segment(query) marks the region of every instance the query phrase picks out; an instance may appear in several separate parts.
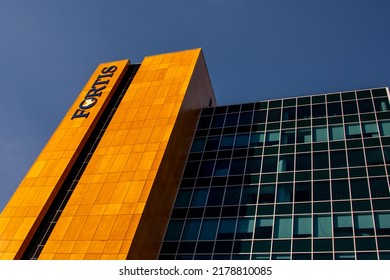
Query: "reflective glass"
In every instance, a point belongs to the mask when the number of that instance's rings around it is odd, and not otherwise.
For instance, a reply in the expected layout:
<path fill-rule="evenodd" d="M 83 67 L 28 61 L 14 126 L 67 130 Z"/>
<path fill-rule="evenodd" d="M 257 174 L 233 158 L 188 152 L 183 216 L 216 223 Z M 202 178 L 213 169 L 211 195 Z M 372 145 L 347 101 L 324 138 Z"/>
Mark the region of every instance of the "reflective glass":
<path fill-rule="evenodd" d="M 314 231 L 313 233 L 314 237 L 332 237 L 332 225 L 331 216 L 329 215 L 315 215 L 314 217 L 313 230 Z"/>
<path fill-rule="evenodd" d="M 195 220 L 187 220 L 185 224 L 185 225 L 181 239 L 184 240 L 196 240 L 198 236 L 201 220 L 197 219 L 193 219 Z"/>
<path fill-rule="evenodd" d="M 327 131 L 327 127 L 323 126 L 325 127 L 317 127 L 313 129 L 313 141 L 315 142 L 326 141 L 328 140 Z"/>
<path fill-rule="evenodd" d="M 343 140 L 345 138 L 344 135 L 344 131 L 343 126 L 339 125 L 331 125 L 333 126 L 329 126 L 329 139 L 332 140 Z"/>
<path fill-rule="evenodd" d="M 292 217 L 290 216 L 280 216 L 282 217 L 277 217 L 276 216 L 275 221 L 274 238 L 291 238 L 292 224 Z"/>
<path fill-rule="evenodd" d="M 295 216 L 294 219 L 294 237 L 300 238 L 305 237 L 311 237 L 312 233 L 312 221 L 311 216 Z"/>
<path fill-rule="evenodd" d="M 215 240 L 215 237 L 218 224 L 218 220 L 216 219 L 204 219 L 202 223 L 202 225 L 200 233 L 199 240 Z"/>

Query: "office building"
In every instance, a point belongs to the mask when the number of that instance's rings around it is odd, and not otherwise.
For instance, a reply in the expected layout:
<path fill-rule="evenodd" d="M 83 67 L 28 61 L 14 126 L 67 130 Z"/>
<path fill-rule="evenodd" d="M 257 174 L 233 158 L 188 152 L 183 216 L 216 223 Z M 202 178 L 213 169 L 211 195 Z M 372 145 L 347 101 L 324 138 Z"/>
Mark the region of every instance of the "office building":
<path fill-rule="evenodd" d="M 256 259 L 260 260 L 299 259 L 390 259 L 390 201 L 389 192 L 390 130 L 389 92 L 387 88 L 317 95 L 203 109 L 198 125 L 159 258 L 164 259 Z"/>
<path fill-rule="evenodd" d="M 382 88 L 291 98 L 217 107 L 202 51 L 196 49 L 147 57 L 139 64 L 132 64 L 127 60 L 104 63 L 99 65 L 2 212 L 0 218 L 0 259 L 271 259 L 390 259 L 390 209 L 388 167 L 390 160 L 390 117 L 388 88 Z"/>

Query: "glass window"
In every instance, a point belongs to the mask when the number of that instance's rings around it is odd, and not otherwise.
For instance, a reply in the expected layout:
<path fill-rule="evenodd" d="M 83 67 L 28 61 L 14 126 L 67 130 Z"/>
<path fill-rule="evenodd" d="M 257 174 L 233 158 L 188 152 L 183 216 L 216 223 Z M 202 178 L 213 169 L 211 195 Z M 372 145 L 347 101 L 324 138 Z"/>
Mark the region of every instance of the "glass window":
<path fill-rule="evenodd" d="M 350 195 L 349 194 L 349 188 L 348 181 L 346 180 L 333 180 L 332 183 L 332 196 L 333 200 L 349 199 Z"/>
<path fill-rule="evenodd" d="M 278 184 L 277 187 L 277 201 L 278 203 L 283 202 L 292 202 L 293 196 L 293 185 L 291 184 Z"/>
<path fill-rule="evenodd" d="M 297 134 L 297 143 L 310 143 L 311 141 L 311 131 L 308 127 L 307 129 L 298 129 Z"/>
<path fill-rule="evenodd" d="M 257 146 L 261 146 L 265 139 L 264 134 L 265 133 L 252 133 L 251 137 L 250 138 L 250 146 L 252 147 Z"/>
<path fill-rule="evenodd" d="M 169 223 L 165 236 L 165 240 L 179 240 L 180 238 L 180 237 L 184 223 L 184 221 L 178 220 L 180 221 L 175 220 L 171 220 Z"/>
<path fill-rule="evenodd" d="M 316 201 L 326 200 L 330 200 L 330 188 L 329 181 L 314 181 L 313 184 L 313 200 Z"/>
<path fill-rule="evenodd" d="M 280 119 L 281 109 L 279 108 L 277 109 L 272 109 L 268 111 L 268 120 L 266 121 L 271 122 L 280 121 Z"/>
<path fill-rule="evenodd" d="M 197 161 L 193 162 L 189 161 L 188 163 L 187 161 L 186 167 L 184 173 L 184 177 L 196 177 L 199 167 L 200 163 Z"/>
<path fill-rule="evenodd" d="M 368 122 L 370 123 L 362 123 L 363 136 L 366 137 L 375 137 L 379 136 L 379 135 L 376 123 L 372 122 Z"/>
<path fill-rule="evenodd" d="M 179 192 L 178 192 L 174 207 L 188 207 L 189 202 L 192 194 L 192 190 L 188 190 L 184 189 L 185 190 L 179 190 Z"/>
<path fill-rule="evenodd" d="M 312 114 L 313 118 L 324 117 L 326 117 L 326 109 L 325 104 L 315 104 L 317 105 L 313 105 L 312 110 Z"/>
<path fill-rule="evenodd" d="M 373 105 L 371 99 L 361 99 L 359 100 L 358 101 L 359 109 L 360 113 L 362 113 L 373 112 L 374 110 Z"/>
<path fill-rule="evenodd" d="M 295 107 L 290 107 L 292 108 L 283 108 L 283 121 L 291 120 L 295 120 L 295 117 L 296 111 Z"/>
<path fill-rule="evenodd" d="M 363 214 L 358 213 L 360 214 L 354 214 L 354 221 L 355 235 L 361 236 L 365 236 L 374 235 L 374 231 L 373 220 L 372 214 L 367 214 L 361 213 Z"/>
<path fill-rule="evenodd" d="M 255 173 L 260 173 L 261 162 L 261 158 L 259 157 L 252 157 L 247 159 L 246 172 L 244 173 L 248 174 Z"/>
<path fill-rule="evenodd" d="M 253 124 L 254 123 L 264 123 L 266 119 L 266 115 L 267 111 L 265 110 L 261 111 L 256 111 L 254 114 Z"/>
<path fill-rule="evenodd" d="M 357 114 L 357 108 L 356 101 L 346 101 L 348 102 L 343 102 L 343 111 L 344 115 L 353 114 Z"/>
<path fill-rule="evenodd" d="M 375 213 L 375 217 L 376 231 L 378 235 L 390 235 L 390 213 Z"/>
<path fill-rule="evenodd" d="M 224 188 L 211 188 L 209 192 L 209 194 L 207 202 L 207 206 L 211 206 L 222 205 L 222 201 L 224 193 Z"/>
<path fill-rule="evenodd" d="M 369 194 L 368 185 L 367 179 L 351 179 L 351 189 L 352 197 L 353 199 L 364 198 L 369 198 Z"/>
<path fill-rule="evenodd" d="M 297 154 L 296 157 L 296 170 L 310 170 L 311 168 L 311 154 L 309 153 L 306 153 L 302 154 Z"/>
<path fill-rule="evenodd" d="M 255 238 L 258 239 L 260 239 L 271 238 L 272 232 L 272 228 L 273 220 L 272 218 L 264 217 L 258 217 L 256 220 Z"/>
<path fill-rule="evenodd" d="M 258 191 L 258 187 L 256 186 L 244 186 L 242 190 L 241 203 L 242 204 L 255 204 L 257 203 Z"/>
<path fill-rule="evenodd" d="M 236 139 L 234 147 L 237 148 L 241 148 L 246 147 L 248 146 L 249 134 L 238 134 L 236 137 Z"/>
<path fill-rule="evenodd" d="M 197 219 L 193 219 L 195 220 L 187 220 L 184 227 L 183 234 L 181 238 L 183 240 L 196 240 L 198 236 L 200 225 L 201 220 Z"/>
<path fill-rule="evenodd" d="M 224 201 L 223 205 L 238 205 L 240 201 L 241 189 L 241 187 L 227 187 L 226 189 Z"/>
<path fill-rule="evenodd" d="M 313 140 L 314 142 L 327 141 L 328 139 L 327 133 L 327 129 L 324 125 L 323 127 L 317 127 L 313 129 Z"/>
<path fill-rule="evenodd" d="M 381 121 L 380 123 L 379 121 L 379 125 L 380 131 L 382 136 L 390 136 L 390 121 Z"/>
<path fill-rule="evenodd" d="M 309 183 L 296 183 L 295 188 L 295 202 L 310 201 L 311 201 L 311 184 Z"/>
<path fill-rule="evenodd" d="M 220 222 L 218 230 L 217 239 L 233 239 L 235 230 L 236 223 L 236 219 L 226 218 L 228 219 L 221 219 Z"/>
<path fill-rule="evenodd" d="M 205 143 L 205 141 L 206 143 L 205 138 L 198 138 L 194 140 L 192 145 L 191 152 L 202 152 L 204 148 Z"/>
<path fill-rule="evenodd" d="M 334 215 L 334 235 L 337 236 L 350 236 L 353 234 L 352 225 L 352 219 L 350 214 L 340 214 L 338 215 Z"/>
<path fill-rule="evenodd" d="M 363 150 L 361 149 L 356 149 L 352 150 L 348 150 L 347 152 L 348 156 L 348 160 L 349 166 L 353 167 L 356 166 L 365 166 L 365 162 Z"/>
<path fill-rule="evenodd" d="M 383 161 L 382 152 L 380 148 L 369 148 L 365 150 L 366 154 L 366 157 L 367 165 L 376 165 L 383 164 Z"/>
<path fill-rule="evenodd" d="M 313 153 L 313 168 L 316 169 L 328 169 L 329 167 L 329 163 L 328 152 L 317 152 Z"/>
<path fill-rule="evenodd" d="M 254 218 L 239 218 L 237 223 L 236 238 L 243 239 L 252 238 L 252 236 L 254 229 Z"/>
<path fill-rule="evenodd" d="M 284 130 L 286 131 L 282 131 L 281 140 L 281 144 L 294 144 L 295 142 L 295 130 Z"/>
<path fill-rule="evenodd" d="M 274 238 L 291 238 L 292 222 L 292 217 L 290 216 L 280 216 L 282 217 L 277 217 L 276 216 L 275 221 Z"/>
<path fill-rule="evenodd" d="M 278 172 L 293 171 L 294 169 L 294 155 L 281 155 L 279 159 L 278 168 Z"/>
<path fill-rule="evenodd" d="M 245 158 L 235 158 L 231 160 L 230 175 L 235 175 L 242 174 L 244 173 L 245 163 Z"/>
<path fill-rule="evenodd" d="M 224 123 L 225 115 L 214 115 L 211 125 L 212 128 L 221 127 L 222 127 Z"/>
<path fill-rule="evenodd" d="M 266 156 L 263 158 L 262 171 L 263 172 L 276 172 L 277 168 L 277 156 Z"/>
<path fill-rule="evenodd" d="M 225 135 L 227 136 L 222 136 L 220 145 L 220 149 L 231 149 L 233 146 L 234 139 L 234 135 Z"/>
<path fill-rule="evenodd" d="M 207 117 L 202 116 L 199 121 L 198 128 L 199 129 L 205 129 L 209 128 L 211 121 L 211 116 L 205 116 Z"/>
<path fill-rule="evenodd" d="M 269 131 L 271 132 L 267 132 L 266 137 L 266 145 L 274 145 L 279 143 L 279 139 L 280 133 L 279 131 Z"/>
<path fill-rule="evenodd" d="M 274 203 L 275 195 L 275 185 L 261 185 L 260 188 L 259 203 Z"/>
<path fill-rule="evenodd" d="M 343 140 L 344 138 L 344 130 L 342 126 L 340 125 L 336 126 L 330 126 L 329 129 L 329 139 L 332 140 Z"/>
<path fill-rule="evenodd" d="M 375 98 L 374 101 L 376 111 L 380 112 L 383 111 L 388 111 L 389 109 L 389 101 L 387 97 L 383 98 Z"/>
<path fill-rule="evenodd" d="M 389 192 L 389 187 L 387 181 L 388 180 L 384 177 L 380 177 L 378 178 L 371 178 L 369 179 L 370 183 L 371 195 L 373 197 L 389 197 L 390 193 Z"/>
<path fill-rule="evenodd" d="M 192 198 L 191 205 L 192 207 L 196 207 L 205 206 L 206 201 L 208 192 L 208 189 L 201 188 L 203 189 L 195 189 Z"/>
<path fill-rule="evenodd" d="M 201 240 L 215 240 L 215 237 L 218 224 L 218 220 L 216 219 L 204 219 L 202 223 L 202 225 L 199 238 Z"/>
<path fill-rule="evenodd" d="M 310 106 L 299 106 L 297 109 L 297 119 L 305 119 L 310 118 L 311 114 L 310 110 Z"/>
<path fill-rule="evenodd" d="M 216 150 L 218 149 L 220 137 L 218 136 L 213 136 L 215 137 L 210 137 L 207 139 L 206 146 L 206 150 L 210 151 L 212 150 Z"/>
<path fill-rule="evenodd" d="M 345 167 L 347 166 L 346 162 L 346 158 L 345 151 L 331 151 L 330 155 L 331 161 L 331 166 L 332 168 Z"/>
<path fill-rule="evenodd" d="M 237 125 L 238 117 L 239 116 L 238 113 L 234 113 L 232 114 L 228 114 L 226 115 L 225 126 L 235 126 Z"/>
<path fill-rule="evenodd" d="M 253 113 L 250 111 L 251 112 L 245 112 L 240 114 L 239 125 L 244 125 L 251 124 L 252 122 L 252 117 Z"/>
<path fill-rule="evenodd" d="M 313 230 L 314 232 L 314 237 L 331 237 L 332 235 L 332 225 L 331 216 L 329 215 L 315 215 L 314 218 Z"/>
<path fill-rule="evenodd" d="M 294 219 L 294 237 L 300 238 L 305 237 L 311 237 L 312 231 L 312 221 L 311 216 L 295 216 Z"/>
<path fill-rule="evenodd" d="M 361 136 L 360 125 L 358 124 L 347 124 L 346 127 L 346 135 L 347 139 L 360 138 Z"/>
<path fill-rule="evenodd" d="M 335 102 L 337 103 L 329 103 L 327 104 L 328 110 L 328 115 L 329 117 L 334 116 L 342 115 L 341 114 L 341 107 L 340 102 Z"/>
<path fill-rule="evenodd" d="M 226 176 L 228 175 L 229 167 L 230 160 L 226 160 L 228 159 L 224 160 L 217 160 L 214 172 L 214 176 Z"/>
<path fill-rule="evenodd" d="M 198 176 L 200 177 L 211 176 L 213 172 L 214 162 L 213 160 L 209 161 L 202 161 L 200 167 L 199 174 Z"/>

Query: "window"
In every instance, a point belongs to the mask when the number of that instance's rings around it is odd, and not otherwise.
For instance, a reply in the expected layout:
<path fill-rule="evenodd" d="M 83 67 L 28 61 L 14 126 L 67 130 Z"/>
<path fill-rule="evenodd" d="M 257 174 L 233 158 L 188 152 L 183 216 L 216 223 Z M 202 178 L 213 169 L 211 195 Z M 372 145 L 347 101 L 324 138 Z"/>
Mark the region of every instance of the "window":
<path fill-rule="evenodd" d="M 314 237 L 331 237 L 332 235 L 332 225 L 331 216 L 329 215 L 316 215 L 315 217 L 314 215 L 313 231 Z"/>
<path fill-rule="evenodd" d="M 195 189 L 193 194 L 191 203 L 191 207 L 200 207 L 205 205 L 207 197 L 208 191 L 208 189 L 201 188 L 203 189 Z"/>
<path fill-rule="evenodd" d="M 327 104 L 328 110 L 328 115 L 329 117 L 334 116 L 342 115 L 341 114 L 341 107 L 340 102 L 335 102 L 337 103 L 329 103 Z"/>
<path fill-rule="evenodd" d="M 260 171 L 261 162 L 261 158 L 259 157 L 252 157 L 254 158 L 249 158 L 247 159 L 246 172 L 244 173 L 248 174 L 255 173 L 259 173 Z"/>
<path fill-rule="evenodd" d="M 198 236 L 200 224 L 201 220 L 197 219 L 193 219 L 195 220 L 187 220 L 184 228 L 182 237 L 180 238 L 183 240 L 196 240 Z"/>
<path fill-rule="evenodd" d="M 277 187 L 277 201 L 278 203 L 283 202 L 292 202 L 293 196 L 293 185 L 291 184 L 279 184 Z"/>
<path fill-rule="evenodd" d="M 279 108 L 277 109 L 272 109 L 268 111 L 268 120 L 266 121 L 271 122 L 280 121 L 280 119 L 281 109 Z"/>
<path fill-rule="evenodd" d="M 306 237 L 311 237 L 311 232 L 312 232 L 311 228 L 312 221 L 311 216 L 295 216 L 294 219 L 294 237 L 299 237 L 297 238 Z"/>
<path fill-rule="evenodd" d="M 371 214 L 362 214 L 358 213 L 360 214 L 354 214 L 354 219 L 355 235 L 360 236 L 367 236 L 374 235 L 374 233 L 373 218 Z"/>
<path fill-rule="evenodd" d="M 199 175 L 197 176 L 201 177 L 210 176 L 213 174 L 214 161 L 213 160 L 211 161 L 202 161 L 200 166 Z"/>
<path fill-rule="evenodd" d="M 312 110 L 312 114 L 313 118 L 324 117 L 326 117 L 326 109 L 325 104 L 315 104 L 317 105 L 313 105 Z"/>
<path fill-rule="evenodd" d="M 332 199 L 334 200 L 349 199 L 350 195 L 349 194 L 349 188 L 348 181 L 346 180 L 333 180 L 332 183 Z"/>
<path fill-rule="evenodd" d="M 280 133 L 279 131 L 269 131 L 271 132 L 267 132 L 266 137 L 266 145 L 275 145 L 279 143 L 279 139 Z"/>
<path fill-rule="evenodd" d="M 204 219 L 202 223 L 202 225 L 199 238 L 201 240 L 215 240 L 215 237 L 218 224 L 218 220 L 216 219 Z"/>
<path fill-rule="evenodd" d="M 379 135 L 376 123 L 372 122 L 368 122 L 370 123 L 362 123 L 363 136 L 366 137 L 377 137 Z"/>
<path fill-rule="evenodd" d="M 369 198 L 369 194 L 368 185 L 367 179 L 352 179 L 351 182 L 351 191 L 352 197 L 353 199 L 364 198 Z"/>
<path fill-rule="evenodd" d="M 298 129 L 297 134 L 297 143 L 310 143 L 311 141 L 311 131 L 308 127 L 307 129 Z"/>
<path fill-rule="evenodd" d="M 294 155 L 281 155 L 279 159 L 278 168 L 278 172 L 293 171 L 294 169 Z"/>
<path fill-rule="evenodd" d="M 344 115 L 353 114 L 357 114 L 357 108 L 356 101 L 348 101 L 343 103 L 343 111 Z"/>
<path fill-rule="evenodd" d="M 236 238 L 241 239 L 253 238 L 252 237 L 252 236 L 254 229 L 254 218 L 242 218 L 238 219 L 236 234 Z"/>
<path fill-rule="evenodd" d="M 379 124 L 380 131 L 382 136 L 390 136 L 390 121 L 381 121 Z"/>
<path fill-rule="evenodd" d="M 313 129 L 313 140 L 314 142 L 327 141 L 328 139 L 327 133 L 327 129 L 324 125 L 323 127 L 317 127 Z"/>
<path fill-rule="evenodd" d="M 326 200 L 330 200 L 330 188 L 329 181 L 314 181 L 313 184 L 313 200 L 316 201 Z"/>
<path fill-rule="evenodd" d="M 329 129 L 329 139 L 332 140 L 343 140 L 345 138 L 344 135 L 344 131 L 343 126 L 339 125 L 340 126 L 330 126 Z"/>
<path fill-rule="evenodd" d="M 189 190 L 183 189 L 185 190 L 179 190 L 175 203 L 174 207 L 187 207 L 189 203 L 191 197 L 192 191 L 193 190 Z"/>
<path fill-rule="evenodd" d="M 244 186 L 242 190 L 241 203 L 242 204 L 256 204 L 257 202 L 258 187 L 256 186 Z"/>
<path fill-rule="evenodd" d="M 227 187 L 226 189 L 224 201 L 223 205 L 238 205 L 240 201 L 241 189 L 241 187 Z"/>
<path fill-rule="evenodd" d="M 254 123 L 264 123 L 266 119 L 266 115 L 267 111 L 265 110 L 261 111 L 256 111 L 254 114 L 253 124 Z"/>
<path fill-rule="evenodd" d="M 287 217 L 282 216 L 284 217 L 276 217 L 275 220 L 275 225 L 274 238 L 291 238 L 292 223 L 292 219 L 291 216 L 285 216 Z"/>
<path fill-rule="evenodd" d="M 250 146 L 252 147 L 256 146 L 260 146 L 264 143 L 265 137 L 264 138 L 264 133 L 256 132 L 258 133 L 252 133 L 252 134 L 250 138 Z"/>
<path fill-rule="evenodd" d="M 364 166 L 365 164 L 364 154 L 362 149 L 356 149 L 352 150 L 348 150 L 347 152 L 348 156 L 348 160 L 349 166 L 353 167 L 358 166 Z"/>
<path fill-rule="evenodd" d="M 282 131 L 281 140 L 281 144 L 294 144 L 295 142 L 295 130 L 285 130 L 287 131 Z"/>
<path fill-rule="evenodd" d="M 277 156 L 266 156 L 263 158 L 262 171 L 262 172 L 266 173 L 267 172 L 276 172 L 277 166 Z"/>
<path fill-rule="evenodd" d="M 275 195 L 275 185 L 261 185 L 260 188 L 259 203 L 274 203 Z"/>
<path fill-rule="evenodd" d="M 376 231 L 378 235 L 390 235 L 390 213 L 376 213 L 375 216 Z"/>
<path fill-rule="evenodd" d="M 228 114 L 226 115 L 225 126 L 235 126 L 237 125 L 238 117 L 239 116 L 238 113 L 234 113 L 232 114 Z"/>
<path fill-rule="evenodd" d="M 353 232 L 352 227 L 352 220 L 351 215 L 347 214 L 340 214 L 338 215 L 334 215 L 334 234 L 336 237 L 339 236 L 351 236 Z"/>
<path fill-rule="evenodd" d="M 212 150 L 216 150 L 218 149 L 220 137 L 218 136 L 216 137 L 210 137 L 207 139 L 206 146 L 206 150 L 210 151 Z"/>
<path fill-rule="evenodd" d="M 360 138 L 361 136 L 360 125 L 358 124 L 347 124 L 346 127 L 346 135 L 347 139 Z"/>
<path fill-rule="evenodd" d="M 383 98 L 375 98 L 374 101 L 376 111 L 380 112 L 383 111 L 388 111 L 389 109 L 389 101 L 387 97 Z"/>
<path fill-rule="evenodd" d="M 214 176 L 227 176 L 228 174 L 230 160 L 217 160 L 214 172 Z"/>
<path fill-rule="evenodd" d="M 245 113 L 241 113 L 239 121 L 239 125 L 247 125 L 252 123 L 252 114 L 254 113 L 250 112 L 243 112 Z"/>
<path fill-rule="evenodd" d="M 295 202 L 310 201 L 311 201 L 311 184 L 309 183 L 296 183 L 295 188 Z"/>
<path fill-rule="evenodd" d="M 214 115 L 211 125 L 211 129 L 212 128 L 222 127 L 224 123 L 225 115 Z"/>
<path fill-rule="evenodd" d="M 234 147 L 237 148 L 243 148 L 248 146 L 249 134 L 238 134 L 236 137 L 236 139 Z"/>
<path fill-rule="evenodd" d="M 296 170 L 310 170 L 311 168 L 311 154 L 309 153 L 306 153 L 302 154 L 297 154 L 296 157 Z"/>
<path fill-rule="evenodd" d="M 373 112 L 374 110 L 373 105 L 371 99 L 361 99 L 359 100 L 358 101 L 359 109 L 360 113 L 362 113 Z"/>
<path fill-rule="evenodd" d="M 313 153 L 313 168 L 316 169 L 328 169 L 329 167 L 329 163 L 328 152 L 317 152 Z"/>
<path fill-rule="evenodd" d="M 183 221 L 170 220 L 165 236 L 165 240 L 179 240 L 180 238 L 180 237 L 184 223 Z"/>
<path fill-rule="evenodd" d="M 225 136 L 222 136 L 220 145 L 220 149 L 231 149 L 233 146 L 234 139 L 234 135 L 229 135 Z"/>
<path fill-rule="evenodd" d="M 331 151 L 330 155 L 331 161 L 331 166 L 332 168 L 345 167 L 347 166 L 346 162 L 346 158 L 345 151 Z"/>
<path fill-rule="evenodd" d="M 272 228 L 273 220 L 272 218 L 264 217 L 258 217 L 256 220 L 255 238 L 258 239 L 260 239 L 271 238 L 272 234 Z"/>
<path fill-rule="evenodd" d="M 230 173 L 230 175 L 235 175 L 242 174 L 244 173 L 245 163 L 245 158 L 233 158 L 231 162 Z"/>
<path fill-rule="evenodd" d="M 295 116 L 296 112 L 295 107 L 291 107 L 293 108 L 283 108 L 283 121 L 291 120 L 295 120 Z"/>
<path fill-rule="evenodd" d="M 311 114 L 310 110 L 310 106 L 299 106 L 297 109 L 297 119 L 305 119 L 310 118 Z"/>
<path fill-rule="evenodd" d="M 236 220 L 237 219 L 233 219 L 230 218 L 226 219 L 221 219 L 219 226 L 217 237 L 217 239 L 233 239 L 235 230 Z"/>

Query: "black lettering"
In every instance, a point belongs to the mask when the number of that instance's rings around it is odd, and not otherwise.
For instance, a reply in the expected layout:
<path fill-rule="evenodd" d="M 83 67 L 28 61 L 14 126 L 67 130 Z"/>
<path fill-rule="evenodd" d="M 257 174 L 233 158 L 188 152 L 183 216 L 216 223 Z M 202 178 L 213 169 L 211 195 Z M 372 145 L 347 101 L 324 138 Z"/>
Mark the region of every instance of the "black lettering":
<path fill-rule="evenodd" d="M 114 73 L 117 69 L 117 67 L 115 66 L 109 66 L 111 67 L 106 67 L 102 69 L 101 73 L 105 74 L 110 73 Z"/>
<path fill-rule="evenodd" d="M 75 118 L 87 118 L 89 114 L 89 112 L 85 113 L 85 111 L 80 109 L 77 109 L 75 113 L 74 114 L 71 119 L 73 120 Z"/>
<path fill-rule="evenodd" d="M 107 86 L 103 86 L 99 88 L 96 88 L 92 87 L 88 92 L 87 91 L 86 98 L 93 97 L 100 97 L 102 93 L 101 91 L 105 89 L 106 87 Z"/>
<path fill-rule="evenodd" d="M 80 103 L 79 108 L 82 109 L 88 109 L 92 107 L 97 103 L 97 99 L 93 97 L 91 98 L 87 98 Z"/>

